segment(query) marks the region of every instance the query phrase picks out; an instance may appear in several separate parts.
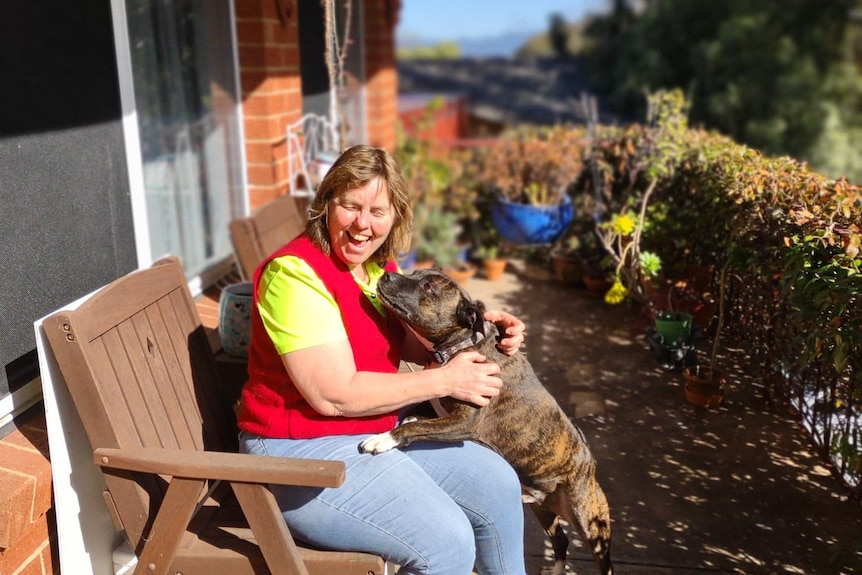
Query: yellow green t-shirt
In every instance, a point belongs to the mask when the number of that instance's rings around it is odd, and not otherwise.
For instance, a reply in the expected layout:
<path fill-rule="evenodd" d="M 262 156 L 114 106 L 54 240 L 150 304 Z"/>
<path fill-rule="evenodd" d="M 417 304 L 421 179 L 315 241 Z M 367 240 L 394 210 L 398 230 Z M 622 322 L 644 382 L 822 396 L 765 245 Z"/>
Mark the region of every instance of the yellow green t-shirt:
<path fill-rule="evenodd" d="M 308 263 L 298 257 L 288 255 L 273 259 L 262 272 L 258 286 L 258 309 L 264 326 L 278 353 L 282 354 L 348 338 L 336 303 L 322 281 Z M 382 315 L 387 314 L 376 296 L 377 283 L 385 271 L 378 265 L 369 261 L 365 266 L 370 281 L 366 284 L 357 280 L 357 284 Z"/>

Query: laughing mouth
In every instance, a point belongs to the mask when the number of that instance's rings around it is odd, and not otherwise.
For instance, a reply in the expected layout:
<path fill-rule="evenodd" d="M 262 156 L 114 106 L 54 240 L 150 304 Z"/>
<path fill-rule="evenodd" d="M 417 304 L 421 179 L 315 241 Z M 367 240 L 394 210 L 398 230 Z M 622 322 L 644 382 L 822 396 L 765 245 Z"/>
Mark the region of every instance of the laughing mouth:
<path fill-rule="evenodd" d="M 358 244 L 362 244 L 366 243 L 371 240 L 371 236 L 363 234 L 354 234 L 350 232 L 346 232 L 351 242 Z"/>

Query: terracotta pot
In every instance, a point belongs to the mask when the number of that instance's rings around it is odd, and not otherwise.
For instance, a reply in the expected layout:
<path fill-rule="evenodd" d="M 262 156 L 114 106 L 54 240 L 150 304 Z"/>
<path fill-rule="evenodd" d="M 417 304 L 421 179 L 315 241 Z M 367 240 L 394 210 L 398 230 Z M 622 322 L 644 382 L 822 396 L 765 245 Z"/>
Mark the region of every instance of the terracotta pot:
<path fill-rule="evenodd" d="M 683 372 L 685 380 L 685 391 L 686 399 L 692 404 L 703 407 L 713 407 L 718 405 L 722 402 L 726 386 L 726 376 L 722 371 L 716 370 L 704 365 L 700 365 L 687 368 Z"/>
<path fill-rule="evenodd" d="M 578 284 L 582 283 L 583 269 L 583 264 L 581 260 L 574 256 L 568 256 L 551 251 L 551 261 L 555 276 L 558 281 L 565 283 L 573 283 Z"/>
<path fill-rule="evenodd" d="M 471 278 L 476 274 L 477 269 L 475 265 L 469 262 L 465 262 L 456 267 L 446 268 L 441 271 L 447 275 L 460 285 L 464 286 L 468 281 Z"/>
<path fill-rule="evenodd" d="M 599 298 L 603 298 L 607 292 L 613 285 L 609 279 L 605 277 L 596 277 L 589 274 L 582 274 L 582 280 L 586 288 L 587 294 L 593 297 Z"/>
<path fill-rule="evenodd" d="M 691 264 L 686 267 L 686 274 L 693 287 L 702 293 L 710 291 L 712 280 L 714 273 L 714 266 L 701 265 L 695 264 Z"/>
<path fill-rule="evenodd" d="M 430 269 L 434 267 L 434 260 L 417 260 L 413 265 L 413 269 Z"/>
<path fill-rule="evenodd" d="M 507 264 L 507 260 L 503 258 L 499 258 L 497 259 L 483 260 L 482 264 L 485 277 L 490 281 L 496 281 L 502 278 L 504 272 Z"/>

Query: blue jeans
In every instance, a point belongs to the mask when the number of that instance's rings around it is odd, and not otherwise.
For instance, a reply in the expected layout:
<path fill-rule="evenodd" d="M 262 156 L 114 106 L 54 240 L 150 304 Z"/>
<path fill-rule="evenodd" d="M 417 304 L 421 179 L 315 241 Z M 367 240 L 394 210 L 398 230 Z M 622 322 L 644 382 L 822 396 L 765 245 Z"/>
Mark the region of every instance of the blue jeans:
<path fill-rule="evenodd" d="M 300 541 L 327 549 L 372 552 L 401 567 L 399 574 L 451 575 L 470 574 L 474 565 L 481 574 L 525 574 L 524 553 L 524 519 L 520 483 L 510 465 L 493 451 L 474 442 L 453 443 L 416 442 L 403 450 L 396 449 L 377 455 L 359 453 L 358 445 L 366 436 L 331 436 L 302 440 L 264 438 L 245 433 L 240 433 L 240 452 L 262 455 L 339 460 L 346 462 L 346 481 L 339 488 L 271 487 L 293 535 Z"/>

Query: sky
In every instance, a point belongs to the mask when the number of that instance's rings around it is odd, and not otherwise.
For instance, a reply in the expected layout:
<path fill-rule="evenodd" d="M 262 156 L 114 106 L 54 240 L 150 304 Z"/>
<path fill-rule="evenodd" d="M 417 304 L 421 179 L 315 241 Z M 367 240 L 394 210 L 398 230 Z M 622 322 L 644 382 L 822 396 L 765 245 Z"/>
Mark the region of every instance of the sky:
<path fill-rule="evenodd" d="M 409 39 L 411 43 L 423 43 L 465 38 L 476 39 L 514 33 L 530 35 L 548 30 L 549 14 L 560 12 L 568 22 L 576 22 L 589 13 L 597 13 L 607 9 L 609 0 L 403 0 L 397 32 L 400 41 Z"/>

